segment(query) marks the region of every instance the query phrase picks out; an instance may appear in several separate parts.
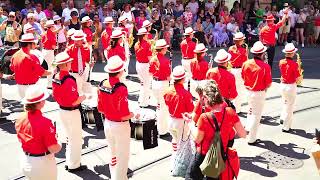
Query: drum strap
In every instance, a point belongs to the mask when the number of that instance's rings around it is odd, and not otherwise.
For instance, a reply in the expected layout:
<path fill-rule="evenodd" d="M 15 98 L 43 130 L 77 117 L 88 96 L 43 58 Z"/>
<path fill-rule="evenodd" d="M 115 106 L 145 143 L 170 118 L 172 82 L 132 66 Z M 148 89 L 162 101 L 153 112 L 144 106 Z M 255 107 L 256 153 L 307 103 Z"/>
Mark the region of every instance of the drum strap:
<path fill-rule="evenodd" d="M 103 85 L 104 81 L 107 80 L 106 78 L 105 80 L 101 81 L 99 85 L 99 90 L 108 94 L 113 94 L 117 88 L 121 87 L 122 86 L 126 87 L 126 85 L 124 83 L 120 82 L 118 82 L 111 87 L 113 88 L 108 88 L 104 86 Z"/>
<path fill-rule="evenodd" d="M 52 82 L 57 84 L 61 86 L 66 80 L 70 78 L 74 80 L 76 83 L 76 80 L 73 76 L 69 74 L 63 77 L 61 80 L 55 79 L 56 74 L 54 74 L 53 77 Z"/>

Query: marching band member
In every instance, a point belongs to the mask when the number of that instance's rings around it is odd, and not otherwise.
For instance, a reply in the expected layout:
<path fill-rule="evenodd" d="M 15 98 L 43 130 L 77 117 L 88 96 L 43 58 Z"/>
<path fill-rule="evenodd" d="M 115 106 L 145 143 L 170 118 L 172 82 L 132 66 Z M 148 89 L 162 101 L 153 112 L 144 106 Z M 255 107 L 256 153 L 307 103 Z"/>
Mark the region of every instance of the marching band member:
<path fill-rule="evenodd" d="M 123 46 L 125 50 L 125 55 L 126 59 L 125 64 L 125 73 L 124 77 L 126 77 L 128 74 L 128 70 L 130 59 L 131 52 L 130 51 L 130 47 L 133 46 L 129 44 L 132 43 L 128 41 L 131 41 L 129 36 L 132 34 L 129 34 L 128 28 L 125 27 L 125 26 L 127 22 L 127 18 L 124 16 L 120 16 L 118 20 L 118 28 L 122 31 L 123 37 L 122 35 L 123 41 Z M 133 39 L 132 40 L 133 42 Z"/>
<path fill-rule="evenodd" d="M 21 144 L 24 155 L 21 162 L 23 173 L 27 179 L 38 180 L 48 179 L 49 180 L 57 180 L 57 169 L 56 162 L 54 154 L 58 153 L 61 149 L 61 146 L 58 142 L 56 138 L 56 130 L 51 121 L 51 120 L 43 116 L 41 110 L 45 106 L 45 101 L 49 96 L 48 92 L 43 91 L 41 87 L 35 86 L 28 89 L 24 98 L 22 101 L 25 106 L 25 113 L 16 121 L 15 126 L 18 138 Z"/>
<path fill-rule="evenodd" d="M 72 28 L 68 30 L 67 33 L 67 46 L 66 47 L 70 46 L 70 45 L 74 44 L 74 40 L 73 42 L 72 37 L 74 33 L 76 30 L 73 28 Z"/>
<path fill-rule="evenodd" d="M 172 157 L 172 163 L 173 165 L 176 157 L 176 153 L 179 148 L 179 143 L 182 137 L 186 138 L 188 131 L 187 125 L 184 125 L 184 121 L 182 118 L 182 113 L 191 113 L 194 107 L 191 93 L 184 88 L 184 83 L 186 75 L 185 71 L 183 66 L 176 66 L 173 70 L 171 77 L 174 81 L 174 85 L 169 88 L 164 95 L 164 99 L 167 106 L 170 114 L 169 121 L 169 130 L 172 137 L 172 146 L 173 150 Z"/>
<path fill-rule="evenodd" d="M 102 32 L 101 37 L 101 42 L 104 50 L 104 54 L 107 61 L 108 58 L 108 52 L 107 50 L 110 44 L 111 34 L 112 36 L 113 24 L 115 23 L 112 17 L 107 17 L 105 18 L 103 23 L 104 23 L 106 27 L 104 31 Z"/>
<path fill-rule="evenodd" d="M 142 26 L 142 28 L 145 28 L 149 34 L 148 33 L 148 38 L 149 40 L 153 39 L 151 32 L 152 28 L 152 23 L 148 20 L 144 20 Z M 155 40 L 157 40 L 156 38 Z M 156 37 L 157 39 L 157 36 Z"/>
<path fill-rule="evenodd" d="M 288 43 L 282 51 L 285 55 L 285 59 L 280 60 L 279 65 L 281 76 L 281 87 L 283 103 L 283 109 L 280 118 L 280 123 L 284 125 L 282 131 L 285 132 L 290 132 L 293 118 L 293 113 L 295 101 L 297 93 L 297 87 L 296 83 L 298 78 L 300 77 L 299 66 L 293 59 L 298 49 L 296 48 L 295 47 L 293 43 Z"/>
<path fill-rule="evenodd" d="M 170 61 L 165 55 L 169 46 L 164 39 L 161 39 L 156 41 L 155 47 L 156 51 L 156 55 L 155 56 L 151 58 L 149 71 L 152 75 L 153 76 L 152 87 L 153 92 L 158 104 L 156 113 L 157 115 L 157 126 L 159 135 L 166 135 L 168 131 L 168 127 L 167 120 L 169 113 L 164 100 L 163 96 L 166 88 L 168 88 L 170 79 L 171 69 Z"/>
<path fill-rule="evenodd" d="M 148 34 L 149 34 L 145 28 L 140 28 L 137 33 L 138 37 L 138 42 L 136 43 L 134 47 L 136 56 L 136 70 L 139 77 L 141 83 L 141 87 L 139 95 L 139 100 L 138 100 L 140 107 L 147 107 L 149 102 L 149 100 L 151 93 L 150 84 L 151 86 L 152 77 L 149 72 L 149 68 L 150 66 L 149 62 L 152 56 L 151 45 L 148 41 Z"/>
<path fill-rule="evenodd" d="M 135 114 L 129 111 L 128 102 L 128 91 L 126 86 L 122 83 L 120 83 L 121 76 L 124 74 L 124 63 L 122 59 L 118 56 L 113 56 L 108 59 L 108 62 L 104 69 L 109 75 L 109 79 L 104 80 L 100 83 L 99 87 L 98 96 L 98 110 L 105 115 L 104 127 L 105 135 L 108 142 L 110 153 L 110 164 L 111 180 L 123 180 L 127 179 L 127 173 L 130 151 L 130 127 L 129 120 L 135 116 L 135 118 L 139 118 L 139 114 L 133 115 Z"/>
<path fill-rule="evenodd" d="M 243 33 L 239 32 L 234 35 L 233 41 L 234 40 L 235 45 L 231 46 L 228 51 L 231 55 L 231 57 L 230 62 L 232 66 L 231 73 L 234 75 L 236 84 L 236 88 L 238 95 L 234 100 L 234 104 L 236 108 L 236 112 L 239 113 L 241 112 L 241 105 L 244 100 L 242 99 L 246 96 L 245 91 L 245 89 L 243 80 L 241 76 L 241 69 L 244 62 L 248 60 L 248 46 L 244 43 L 245 37 Z"/>
<path fill-rule="evenodd" d="M 204 85 L 206 77 L 206 74 L 208 70 L 208 63 L 204 58 L 208 49 L 207 49 L 203 43 L 199 43 L 201 44 L 197 44 L 195 49 L 194 52 L 196 56 L 196 59 L 193 59 L 190 64 L 191 74 L 192 74 L 191 79 L 192 77 L 190 84 L 190 92 L 192 93 L 193 97 L 195 97 L 199 99 L 198 93 L 195 92 L 196 88 L 200 85 Z"/>
<path fill-rule="evenodd" d="M 90 28 L 92 20 L 91 22 L 91 20 L 89 16 L 86 16 L 82 18 L 81 22 L 82 26 L 82 30 L 86 35 L 86 42 L 87 42 L 89 46 L 91 51 L 92 51 L 92 44 L 93 38 L 93 34 Z"/>
<path fill-rule="evenodd" d="M 25 93 L 28 88 L 35 85 L 37 83 L 41 76 L 46 76 L 51 75 L 51 72 L 44 69 L 41 65 L 38 58 L 34 55 L 30 53 L 30 50 L 35 49 L 37 40 L 35 38 L 33 34 L 29 33 L 22 35 L 20 42 L 21 49 L 14 54 L 11 59 L 10 69 L 14 72 L 14 76 L 16 81 L 21 99 L 25 97 Z"/>
<path fill-rule="evenodd" d="M 33 34 L 36 39 L 38 40 L 39 39 L 35 32 L 35 28 L 30 24 L 25 24 L 24 27 L 24 34 L 29 33 Z"/>
<path fill-rule="evenodd" d="M 74 172 L 86 169 L 87 168 L 85 165 L 81 165 L 82 135 L 81 115 L 79 109 L 80 103 L 86 98 L 84 95 L 80 96 L 77 90 L 77 86 L 76 79 L 68 73 L 71 69 L 71 64 L 73 60 L 65 51 L 56 55 L 54 63 L 59 68 L 59 72 L 53 76 L 53 97 L 60 107 L 59 115 L 65 132 L 68 139 L 66 150 L 66 164 L 65 168 L 70 172 Z"/>
<path fill-rule="evenodd" d="M 265 101 L 266 91 L 271 85 L 272 81 L 271 72 L 271 68 L 268 64 L 264 62 L 265 60 L 265 56 L 267 48 L 259 41 L 257 41 L 250 50 L 254 57 L 254 59 L 251 59 L 245 62 L 242 67 L 242 77 L 244 81 L 245 86 L 248 91 L 248 104 L 249 108 L 247 118 L 247 122 L 245 127 L 249 132 L 249 136 L 248 145 L 254 145 L 260 142 L 261 140 L 256 138 L 258 129 L 259 127 L 263 109 Z"/>
<path fill-rule="evenodd" d="M 54 59 L 54 51 L 56 47 L 57 43 L 56 31 L 54 21 L 52 20 L 48 20 L 45 25 L 46 29 L 47 29 L 43 35 L 41 41 L 43 46 L 42 53 L 45 61 L 47 62 L 48 66 L 48 70 L 51 71 L 53 70 L 52 63 Z M 48 83 L 47 87 L 50 88 L 52 88 L 52 75 L 48 76 L 47 77 Z"/>
<path fill-rule="evenodd" d="M 214 61 L 218 64 L 218 67 L 212 68 L 208 71 L 206 76 L 208 80 L 213 80 L 216 82 L 219 89 L 221 95 L 229 105 L 229 101 L 231 101 L 238 96 L 236 88 L 235 78 L 233 74 L 227 70 L 228 62 L 230 60 L 231 56 L 226 50 L 222 49 L 220 49 L 217 53 L 215 59 L 214 57 Z"/>
<path fill-rule="evenodd" d="M 191 27 L 187 27 L 184 32 L 185 38 L 181 43 L 180 46 L 182 55 L 182 59 L 181 63 L 184 68 L 185 68 L 187 75 L 187 81 L 189 87 L 191 72 L 190 66 L 191 60 L 195 58 L 194 50 L 196 47 L 196 43 L 192 41 L 193 35 L 194 37 L 194 32 L 192 28 Z"/>
<path fill-rule="evenodd" d="M 91 84 L 87 82 L 87 81 L 89 74 L 89 66 L 93 66 L 93 63 L 90 63 L 90 50 L 87 44 L 83 44 L 86 37 L 82 30 L 76 30 L 71 38 L 74 42 L 75 43 L 67 47 L 66 51 L 69 55 L 70 57 L 74 59 L 74 61 L 72 61 L 71 70 L 71 75 L 75 77 L 76 79 L 79 94 L 82 95 L 85 93 L 90 93 L 91 91 Z"/>
<path fill-rule="evenodd" d="M 108 48 L 108 53 L 107 58 L 109 58 L 113 56 L 117 55 L 124 61 L 126 61 L 125 50 L 123 46 L 121 46 L 123 42 L 122 35 L 123 37 L 122 31 L 118 29 L 117 29 L 113 31 L 111 37 L 110 44 Z"/>

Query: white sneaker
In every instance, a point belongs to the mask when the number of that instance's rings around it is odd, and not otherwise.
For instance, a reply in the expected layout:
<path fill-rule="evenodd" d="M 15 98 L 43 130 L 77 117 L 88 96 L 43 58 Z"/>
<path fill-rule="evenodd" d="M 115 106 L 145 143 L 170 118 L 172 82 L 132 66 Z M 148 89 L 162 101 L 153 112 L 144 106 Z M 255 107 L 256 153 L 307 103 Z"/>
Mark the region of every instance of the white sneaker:
<path fill-rule="evenodd" d="M 302 48 L 304 48 L 304 44 L 302 44 Z"/>

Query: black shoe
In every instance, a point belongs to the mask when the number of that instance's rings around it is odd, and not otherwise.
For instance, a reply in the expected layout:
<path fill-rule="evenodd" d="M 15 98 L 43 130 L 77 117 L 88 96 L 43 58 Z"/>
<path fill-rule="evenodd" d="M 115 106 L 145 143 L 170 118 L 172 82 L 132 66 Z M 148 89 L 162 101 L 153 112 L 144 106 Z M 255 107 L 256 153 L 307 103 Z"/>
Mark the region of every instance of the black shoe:
<path fill-rule="evenodd" d="M 84 170 L 88 169 L 87 168 L 87 166 L 85 165 L 81 165 L 77 168 L 73 169 L 69 169 L 67 165 L 65 165 L 65 169 L 69 172 L 72 173 Z"/>
<path fill-rule="evenodd" d="M 255 141 L 250 143 L 249 141 L 248 144 L 248 145 L 253 146 L 258 144 L 262 142 L 260 139 L 256 139 Z"/>
<path fill-rule="evenodd" d="M 286 133 L 290 133 L 291 132 L 291 128 L 288 130 L 286 130 L 282 129 L 282 132 Z"/>
<path fill-rule="evenodd" d="M 166 133 L 166 134 L 159 135 L 159 138 L 165 138 L 170 136 L 170 133 Z"/>
<path fill-rule="evenodd" d="M 284 122 L 284 120 L 280 119 L 280 124 L 283 124 Z"/>
<path fill-rule="evenodd" d="M 47 89 L 52 90 L 52 87 L 47 87 Z"/>

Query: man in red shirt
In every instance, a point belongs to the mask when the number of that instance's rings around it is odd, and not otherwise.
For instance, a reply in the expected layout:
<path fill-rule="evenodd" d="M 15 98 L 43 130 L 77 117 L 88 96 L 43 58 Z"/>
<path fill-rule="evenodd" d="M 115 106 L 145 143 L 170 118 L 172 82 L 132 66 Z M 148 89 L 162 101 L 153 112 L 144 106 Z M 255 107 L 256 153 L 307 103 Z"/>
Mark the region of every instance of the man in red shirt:
<path fill-rule="evenodd" d="M 296 97 L 297 93 L 297 88 L 296 84 L 297 80 L 301 77 L 301 75 L 299 71 L 299 65 L 293 59 L 298 49 L 296 48 L 295 47 L 293 43 L 288 43 L 282 51 L 285 55 L 285 59 L 280 60 L 279 65 L 279 67 L 281 75 L 281 85 L 280 85 L 282 93 L 283 105 L 283 109 L 280 118 L 280 123 L 284 125 L 282 131 L 285 132 L 290 132 L 292 123 L 294 107 Z"/>
<path fill-rule="evenodd" d="M 245 62 L 242 67 L 242 77 L 244 81 L 245 86 L 248 91 L 248 104 L 249 108 L 247 116 L 246 130 L 250 131 L 249 132 L 249 137 L 248 144 L 253 145 L 258 144 L 260 140 L 256 138 L 258 129 L 259 127 L 263 109 L 265 101 L 266 91 L 271 85 L 272 81 L 271 70 L 270 66 L 264 62 L 265 60 L 265 55 L 267 48 L 259 41 L 257 41 L 250 50 L 254 57 L 254 59 L 251 59 Z"/>
<path fill-rule="evenodd" d="M 169 121 L 169 131 L 172 137 L 172 146 L 173 150 L 172 157 L 172 165 L 175 163 L 176 153 L 179 148 L 181 139 L 186 140 L 188 133 L 188 126 L 184 124 L 184 120 L 182 117 L 182 113 L 191 113 L 194 107 L 191 93 L 184 88 L 184 83 L 186 75 L 185 71 L 183 66 L 176 66 L 173 70 L 171 77 L 174 81 L 174 86 L 172 86 L 165 92 L 164 97 L 165 102 L 168 108 L 170 114 Z"/>
<path fill-rule="evenodd" d="M 51 72 L 46 70 L 42 68 L 38 58 L 34 55 L 30 53 L 30 50 L 35 49 L 36 45 L 36 40 L 33 35 L 34 34 L 28 33 L 25 34 L 20 38 L 21 49 L 14 54 L 11 59 L 10 69 L 14 72 L 14 76 L 18 87 L 20 97 L 23 98 L 25 95 L 26 90 L 30 87 L 35 85 L 41 77 L 42 76 L 46 76 L 51 75 Z"/>
<path fill-rule="evenodd" d="M 236 108 L 236 112 L 239 113 L 241 112 L 241 104 L 244 102 L 245 92 L 246 91 L 244 86 L 242 77 L 241 76 L 241 69 L 244 62 L 248 60 L 248 48 L 247 44 L 244 43 L 245 37 L 243 33 L 239 32 L 235 34 L 233 39 L 235 44 L 229 48 L 228 52 L 232 55 L 231 56 L 230 62 L 232 66 L 231 73 L 234 75 L 236 83 L 236 87 L 238 94 L 238 95 L 234 100 L 234 104 Z"/>
<path fill-rule="evenodd" d="M 79 94 L 82 95 L 85 93 L 91 93 L 91 84 L 87 82 L 87 81 L 89 74 L 89 65 L 91 68 L 94 64 L 90 61 L 90 50 L 87 44 L 83 44 L 86 36 L 82 31 L 83 30 L 76 30 L 72 37 L 73 42 L 75 43 L 71 45 L 66 48 L 66 52 L 68 53 L 70 57 L 74 59 L 74 61 L 72 61 L 70 73 L 76 78 L 76 80 Z"/>
<path fill-rule="evenodd" d="M 263 27 L 260 31 L 260 40 L 268 49 L 267 48 L 268 59 L 268 63 L 272 70 L 273 61 L 275 53 L 275 49 L 276 41 L 275 36 L 277 31 L 285 22 L 288 16 L 287 14 L 288 10 L 287 8 L 284 12 L 285 15 L 283 17 L 281 21 L 280 20 L 277 24 L 273 24 L 275 19 L 272 14 L 268 15 L 266 19 L 267 25 Z"/>
<path fill-rule="evenodd" d="M 86 169 L 87 167 L 80 164 L 81 160 L 82 140 L 82 132 L 81 115 L 79 109 L 80 103 L 86 98 L 84 95 L 80 96 L 77 90 L 77 84 L 75 78 L 69 74 L 71 67 L 71 63 L 73 60 L 65 51 L 56 55 L 54 63 L 58 67 L 60 71 L 53 76 L 53 96 L 56 101 L 60 106 L 60 110 L 59 114 L 62 125 L 65 129 L 66 137 L 68 138 L 66 156 L 66 164 L 65 168 L 70 172 L 73 172 Z"/>
<path fill-rule="evenodd" d="M 57 43 L 56 31 L 54 22 L 52 21 L 54 20 L 48 20 L 45 25 L 45 26 L 47 30 L 42 36 L 41 42 L 42 42 L 43 47 L 42 51 L 44 59 L 47 63 L 48 67 L 48 70 L 51 71 L 53 70 L 52 63 L 54 59 L 54 51 L 56 47 Z M 52 74 L 51 76 L 47 76 L 48 82 L 47 86 L 48 88 L 52 88 Z"/>
<path fill-rule="evenodd" d="M 150 73 L 149 74 L 149 69 L 150 65 L 149 62 L 152 56 L 151 45 L 148 40 L 148 34 L 149 34 L 145 28 L 140 28 L 137 34 L 138 36 L 138 41 L 135 45 L 134 47 L 136 56 L 136 70 L 141 83 L 141 87 L 139 95 L 139 100 L 138 100 L 140 107 L 145 107 L 149 105 L 149 100 L 151 93 L 150 84 L 151 86 L 152 77 Z"/>
<path fill-rule="evenodd" d="M 101 42 L 104 50 L 104 54 L 107 61 L 108 58 L 107 53 L 107 50 L 110 44 L 111 34 L 112 36 L 113 24 L 115 23 L 112 17 L 107 17 L 105 18 L 103 23 L 105 24 L 106 28 L 102 33 L 101 36 Z"/>
<path fill-rule="evenodd" d="M 195 57 L 194 51 L 196 47 L 196 44 L 192 39 L 194 35 L 194 32 L 192 28 L 190 27 L 189 27 L 185 29 L 185 34 L 184 32 L 185 38 L 181 43 L 180 46 L 182 55 L 182 59 L 181 63 L 182 65 L 185 69 L 187 73 L 187 81 L 188 85 L 190 83 L 191 73 L 190 64 L 192 59 L 196 58 Z"/>
<path fill-rule="evenodd" d="M 157 115 L 157 121 L 158 133 L 161 135 L 166 135 L 168 131 L 168 129 L 167 118 L 169 117 L 169 113 L 167 108 L 163 97 L 165 90 L 169 87 L 169 83 L 171 71 L 171 66 L 170 61 L 165 55 L 169 46 L 164 39 L 161 39 L 156 41 L 155 47 L 157 52 L 155 56 L 150 60 L 150 64 L 149 71 L 152 75 L 153 76 L 152 87 L 153 92 L 158 104 L 156 113 Z"/>
<path fill-rule="evenodd" d="M 224 98 L 231 101 L 236 98 L 238 94 L 236 89 L 235 78 L 233 74 L 227 70 L 228 61 L 230 60 L 231 56 L 230 54 L 223 49 L 220 49 L 217 53 L 215 59 L 214 57 L 214 61 L 218 64 L 218 67 L 213 68 L 209 69 L 206 76 L 208 80 L 214 80 L 217 84 L 221 94 L 223 98 Z"/>
<path fill-rule="evenodd" d="M 109 164 L 111 179 L 123 180 L 127 178 L 128 163 L 130 154 L 130 133 L 131 131 L 129 121 L 132 117 L 139 118 L 139 114 L 134 115 L 134 113 L 129 111 L 128 98 L 128 89 L 124 84 L 120 82 L 121 77 L 124 73 L 124 63 L 119 56 L 113 56 L 109 58 L 107 66 L 103 69 L 109 74 L 109 79 L 106 79 L 101 82 L 99 86 L 98 97 L 98 110 L 105 115 L 105 119 L 104 126 L 105 136 L 108 142 L 109 148 L 110 157 Z"/>

